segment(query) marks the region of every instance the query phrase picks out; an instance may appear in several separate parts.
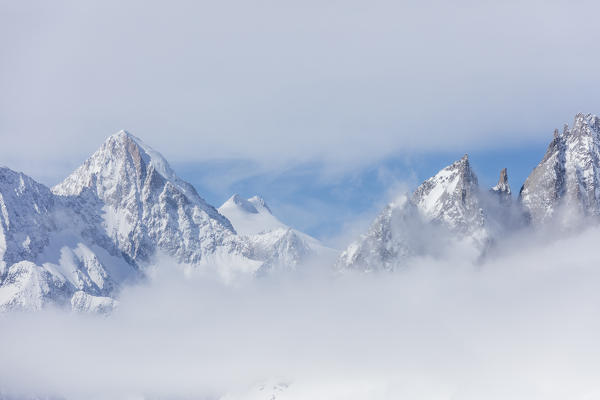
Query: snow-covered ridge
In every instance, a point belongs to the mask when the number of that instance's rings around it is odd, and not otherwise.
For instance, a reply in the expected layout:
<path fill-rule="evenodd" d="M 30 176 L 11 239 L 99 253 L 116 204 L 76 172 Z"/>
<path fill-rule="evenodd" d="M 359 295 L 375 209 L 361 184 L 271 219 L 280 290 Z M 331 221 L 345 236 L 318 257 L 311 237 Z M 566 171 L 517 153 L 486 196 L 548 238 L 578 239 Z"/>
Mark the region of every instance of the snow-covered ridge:
<path fill-rule="evenodd" d="M 468 155 L 464 155 L 461 159 L 444 168 L 420 185 L 411 196 L 404 195 L 388 205 L 374 221 L 366 234 L 350 245 L 341 255 L 337 263 L 337 269 L 355 269 L 368 271 L 377 269 L 394 270 L 402 267 L 413 257 L 439 254 L 446 245 L 446 240 L 449 232 L 459 240 L 468 240 L 483 248 L 489 239 L 489 233 L 486 228 L 486 220 L 479 196 L 478 180 L 469 163 Z"/>
<path fill-rule="evenodd" d="M 225 216 L 232 223 L 235 230 L 239 233 L 245 235 L 251 235 L 275 229 L 287 229 L 288 227 L 272 215 L 269 208 L 261 197 L 255 196 L 249 199 L 244 199 L 236 193 L 218 208 L 219 213 Z"/>
<path fill-rule="evenodd" d="M 61 183 L 50 189 L 23 174 L 0 167 L 0 309 L 38 309 L 50 303 L 71 305 L 75 309 L 106 311 L 115 305 L 115 296 L 123 285 L 143 277 L 144 268 L 159 256 L 196 269 L 211 268 L 226 280 L 241 274 L 260 275 L 274 270 L 283 271 L 294 270 L 311 259 L 318 258 L 322 265 L 338 254 L 317 240 L 284 224 L 275 216 L 265 200 L 258 196 L 247 199 L 235 194 L 218 209 L 207 203 L 190 184 L 179 178 L 161 155 L 130 133 L 122 131 L 107 139 L 97 151 Z M 573 226 L 583 220 L 589 222 L 600 218 L 600 118 L 590 114 L 577 114 L 573 126 L 555 134 L 543 159 L 527 179 L 520 192 L 518 202 L 513 201 L 506 168 L 502 170 L 496 186 L 483 191 L 466 155 L 423 182 L 412 194 L 399 196 L 382 211 L 366 233 L 348 247 L 339 257 L 336 265 L 338 269 L 392 270 L 404 267 L 411 258 L 442 256 L 445 247 L 458 243 L 468 243 L 479 252 L 485 252 L 500 239 L 530 222 L 533 227 L 554 221 Z"/>
<path fill-rule="evenodd" d="M 506 168 L 501 171 L 497 185 L 486 191 L 480 190 L 476 176 L 471 167 L 467 155 L 443 169 L 420 185 L 409 199 L 389 204 L 375 220 L 367 233 L 347 248 L 342 254 L 337 264 L 339 268 L 376 269 L 392 269 L 405 265 L 406 260 L 416 256 L 436 254 L 437 249 L 427 248 L 426 241 L 414 240 L 422 232 L 426 232 L 434 226 L 448 230 L 455 239 L 472 241 L 483 253 L 498 240 L 530 224 L 534 227 L 544 223 L 551 222 L 570 227 L 576 227 L 584 221 L 588 223 L 600 219 L 600 119 L 594 115 L 578 113 L 571 128 L 565 126 L 561 134 L 557 129 L 546 153 L 542 160 L 527 179 L 520 192 L 518 203 L 513 201 Z"/>
<path fill-rule="evenodd" d="M 121 131 L 107 139 L 103 145 L 71 175 L 52 189 L 55 194 L 63 196 L 79 196 L 85 191 L 94 196 L 103 204 L 102 212 L 103 224 L 108 235 L 119 249 L 133 260 L 149 261 L 156 251 L 160 250 L 174 257 L 180 262 L 197 263 L 220 247 L 227 253 L 242 253 L 244 249 L 227 239 L 235 233 L 231 223 L 212 206 L 205 202 L 191 185 L 177 177 L 165 159 L 131 134 Z"/>
<path fill-rule="evenodd" d="M 134 262 L 124 260 L 99 227 L 98 204 L 92 201 L 87 202 L 82 198 L 54 196 L 48 188 L 21 174 L 4 168 L 0 172 L 0 190 L 2 217 L 0 228 L 0 240 L 2 250 L 0 254 L 0 310 L 17 308 L 38 309 L 49 303 L 65 304 L 76 291 L 83 290 L 91 296 L 107 295 L 117 290 L 120 283 L 133 279 L 139 270 Z"/>
<path fill-rule="evenodd" d="M 116 304 L 114 297 L 124 284 L 140 279 L 145 268 L 157 257 L 166 257 L 174 263 L 180 263 L 195 269 L 210 268 L 227 280 L 242 274 L 263 274 L 276 267 L 294 269 L 302 262 L 324 247 L 318 241 L 279 222 L 262 198 L 242 199 L 238 196 L 231 199 L 237 209 L 259 218 L 245 226 L 238 220 L 246 235 L 238 234 L 229 220 L 199 196 L 193 186 L 179 178 L 160 154 L 125 130 L 109 137 L 95 153 L 61 183 L 50 189 L 26 176 L 6 168 L 0 169 L 0 309 L 39 309 L 50 303 L 70 305 L 80 311 L 107 312 Z"/>
<path fill-rule="evenodd" d="M 542 160 L 529 176 L 521 189 L 519 197 L 521 203 L 533 224 L 539 224 L 553 221 L 568 225 L 578 218 L 589 217 L 597 218 L 600 214 L 600 120 L 596 115 L 579 113 L 575 117 L 572 129 L 565 125 L 562 132 L 555 130 L 554 137 L 547 150 Z"/>
<path fill-rule="evenodd" d="M 123 185 L 132 184 L 130 190 L 143 189 L 143 185 L 150 183 L 157 186 L 156 176 L 167 182 L 183 195 L 192 203 L 199 206 L 209 217 L 216 220 L 228 229 L 232 229 L 231 225 L 227 219 L 222 217 L 215 209 L 201 198 L 193 186 L 179 178 L 162 155 L 148 146 L 144 142 L 127 131 L 122 130 L 109 137 L 99 149 L 75 171 L 62 182 L 52 188 L 53 193 L 60 195 L 78 195 L 86 188 L 92 188 L 103 200 L 113 202 L 117 200 L 114 195 L 118 194 L 139 195 L 139 193 L 123 193 Z"/>
<path fill-rule="evenodd" d="M 412 197 L 412 201 L 428 221 L 435 221 L 446 225 L 453 230 L 469 234 L 473 233 L 484 225 L 483 213 L 478 198 L 478 180 L 470 165 L 468 155 L 465 154 L 462 158 L 440 171 L 434 176 L 424 182 L 417 188 Z"/>
<path fill-rule="evenodd" d="M 23 174 L 11 170 L 5 167 L 0 167 L 0 280 L 3 275 L 7 266 L 20 260 L 33 260 L 49 240 L 48 232 L 54 228 L 54 222 L 49 215 L 55 207 L 55 201 L 49 189 Z"/>
<path fill-rule="evenodd" d="M 295 269 L 299 264 L 313 258 L 320 257 L 332 258 L 336 255 L 334 250 L 326 247 L 318 240 L 306 234 L 292 228 L 283 223 L 273 215 L 271 210 L 263 198 L 259 196 L 254 196 L 248 199 L 243 199 L 239 194 L 235 194 L 219 207 L 218 211 L 230 220 L 238 234 L 244 235 L 261 258 L 268 258 L 265 264 L 259 272 L 263 273 L 267 270 Z"/>
<path fill-rule="evenodd" d="M 263 210 L 271 214 L 273 213 L 263 198 L 257 195 L 254 196 L 248 199 L 248 202 L 254 205 L 255 209 L 259 211 L 263 211 Z"/>

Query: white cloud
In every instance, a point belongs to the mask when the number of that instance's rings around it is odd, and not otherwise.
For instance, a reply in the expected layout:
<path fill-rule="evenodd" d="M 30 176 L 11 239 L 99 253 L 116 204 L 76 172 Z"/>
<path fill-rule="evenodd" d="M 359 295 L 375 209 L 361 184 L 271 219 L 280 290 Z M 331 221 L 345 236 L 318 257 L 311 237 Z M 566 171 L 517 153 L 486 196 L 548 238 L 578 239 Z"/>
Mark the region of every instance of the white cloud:
<path fill-rule="evenodd" d="M 320 273 L 276 277 L 226 287 L 206 277 L 181 278 L 179 273 L 163 265 L 150 283 L 123 291 L 119 310 L 109 318 L 52 312 L 2 315 L 0 337 L 0 387 L 8 390 L 58 393 L 74 399 L 119 398 L 213 398 L 225 392 L 236 393 L 261 382 L 277 379 L 291 384 L 280 399 L 392 398 L 513 399 L 590 399 L 599 394 L 598 295 L 600 254 L 591 250 L 597 242 L 600 232 L 597 227 L 561 240 L 544 238 L 515 240 L 500 258 L 492 259 L 477 268 L 464 261 L 463 253 L 450 254 L 442 260 L 422 259 L 398 274 L 352 275 L 331 279 Z"/>
<path fill-rule="evenodd" d="M 0 156 L 5 164 L 50 180 L 66 174 L 100 144 L 106 136 L 123 127 L 132 131 L 171 158 L 179 161 L 229 157 L 256 160 L 274 166 L 289 162 L 321 159 L 340 167 L 373 161 L 395 151 L 467 150 L 532 141 L 546 142 L 554 128 L 571 120 L 575 111 L 599 112 L 596 77 L 598 24 L 585 22 L 583 15 L 593 15 L 599 10 L 596 2 L 389 2 L 385 1 L 317 2 L 177 2 L 166 4 L 142 2 L 58 2 L 51 7 L 36 1 L 4 3 L 0 19 L 1 62 L 0 67 Z"/>

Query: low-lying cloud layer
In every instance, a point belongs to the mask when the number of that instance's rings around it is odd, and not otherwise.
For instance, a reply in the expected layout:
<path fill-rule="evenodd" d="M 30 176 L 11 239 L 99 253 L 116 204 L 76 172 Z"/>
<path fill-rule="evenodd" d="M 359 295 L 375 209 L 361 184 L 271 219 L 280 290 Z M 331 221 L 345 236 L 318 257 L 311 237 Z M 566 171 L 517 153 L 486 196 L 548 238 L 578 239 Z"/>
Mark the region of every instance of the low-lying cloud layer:
<path fill-rule="evenodd" d="M 237 393 L 266 393 L 257 389 L 264 381 L 283 384 L 278 399 L 529 399 L 593 399 L 599 397 L 600 349 L 598 342 L 600 306 L 600 253 L 595 250 L 600 234 L 600 229 L 593 228 L 567 238 L 551 239 L 529 233 L 502 245 L 501 251 L 481 265 L 471 265 L 459 251 L 439 259 L 419 259 L 405 270 L 392 274 L 348 274 L 333 277 L 324 271 L 325 266 L 294 275 L 275 276 L 226 286 L 207 276 L 193 274 L 185 279 L 176 266 L 160 265 L 147 283 L 123 290 L 118 311 L 107 317 L 73 314 L 56 310 L 30 314 L 9 314 L 0 316 L 0 385 L 6 392 L 56 394 L 72 399 L 213 399 L 229 393 L 229 399 L 262 397 L 241 396 Z"/>

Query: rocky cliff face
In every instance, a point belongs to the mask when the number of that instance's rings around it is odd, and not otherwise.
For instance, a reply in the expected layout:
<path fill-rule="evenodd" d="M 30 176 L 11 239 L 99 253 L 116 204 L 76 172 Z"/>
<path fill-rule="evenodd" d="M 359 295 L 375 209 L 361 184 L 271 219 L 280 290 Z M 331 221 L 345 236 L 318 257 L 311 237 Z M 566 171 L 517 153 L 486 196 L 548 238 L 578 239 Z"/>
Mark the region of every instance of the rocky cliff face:
<path fill-rule="evenodd" d="M 229 220 L 201 198 L 191 185 L 177 177 L 165 159 L 133 135 L 122 131 L 110 137 L 84 164 L 51 190 L 24 175 L 5 168 L 0 168 L 0 310 L 17 309 L 39 309 L 50 303 L 70 305 L 76 310 L 102 312 L 108 311 L 118 303 L 113 298 L 124 283 L 134 281 L 143 276 L 144 267 L 159 257 L 167 256 L 168 262 L 185 264 L 195 268 L 211 268 L 225 279 L 231 279 L 240 274 L 263 274 L 275 269 L 294 268 L 308 257 L 325 248 L 317 240 L 292 229 L 279 222 L 262 199 L 255 197 L 235 205 L 243 211 L 269 220 L 276 225 L 260 228 L 259 219 L 240 226 L 251 230 L 259 227 L 260 231 L 239 235 Z"/>
<path fill-rule="evenodd" d="M 193 187 L 176 176 L 164 158 L 130 134 L 122 131 L 112 136 L 79 168 L 64 181 L 51 190 L 22 174 L 6 169 L 0 170 L 0 208 L 2 215 L 0 226 L 0 309 L 38 309 L 49 303 L 70 304 L 76 309 L 107 310 L 115 304 L 111 298 L 123 283 L 141 277 L 141 267 L 159 253 L 172 257 L 174 261 L 195 265 L 212 262 L 219 257 L 228 256 L 227 261 L 242 269 L 257 270 L 263 261 L 250 258 L 254 253 L 248 242 L 238 238 L 230 222 L 198 195 Z"/>
<path fill-rule="evenodd" d="M 537 226 L 550 222 L 569 227 L 576 227 L 583 222 L 598 221 L 600 217 L 600 118 L 590 114 L 577 114 L 572 129 L 566 125 L 561 134 L 556 131 L 543 159 L 527 179 L 520 192 L 518 202 L 513 201 L 506 168 L 501 171 L 497 185 L 485 192 L 479 189 L 477 179 L 470 166 L 466 156 L 445 168 L 419 186 L 410 199 L 410 205 L 391 203 L 375 221 L 367 234 L 351 245 L 341 256 L 338 266 L 347 267 L 358 266 L 367 270 L 379 265 L 386 270 L 416 255 L 432 253 L 432 249 L 423 250 L 423 244 L 413 240 L 410 231 L 426 229 L 424 224 L 445 228 L 457 238 L 469 239 L 481 249 L 486 250 L 500 239 L 529 224 Z M 413 221 L 412 226 L 406 223 L 407 219 Z M 402 218 L 394 215 L 400 213 Z"/>
<path fill-rule="evenodd" d="M 39 309 L 49 303 L 70 305 L 77 310 L 106 311 L 116 306 L 115 295 L 123 284 L 140 278 L 146 265 L 159 256 L 197 268 L 213 268 L 226 279 L 241 273 L 255 275 L 292 269 L 314 256 L 326 261 L 335 253 L 315 239 L 284 224 L 275 217 L 263 199 L 257 196 L 249 199 L 234 196 L 217 210 L 203 200 L 192 186 L 179 178 L 161 155 L 127 132 L 121 131 L 111 137 L 78 169 L 51 190 L 23 174 L 0 167 L 0 309 Z M 600 119 L 590 114 L 577 114 L 573 126 L 555 134 L 543 159 L 527 179 L 520 192 L 518 204 L 513 201 L 506 168 L 501 171 L 498 185 L 482 192 L 466 155 L 425 181 L 409 196 L 402 196 L 387 206 L 372 224 L 367 233 L 349 246 L 339 257 L 336 265 L 339 269 L 390 270 L 401 268 L 413 257 L 442 255 L 442 249 L 453 243 L 468 243 L 482 252 L 500 238 L 523 226 L 525 221 L 537 226 L 554 221 L 569 225 L 600 219 Z"/>
<path fill-rule="evenodd" d="M 56 228 L 55 222 L 51 216 L 55 208 L 55 200 L 49 189 L 23 174 L 16 172 L 4 167 L 0 169 L 0 278 L 5 274 L 6 268 L 16 262 L 24 260 L 33 261 L 41 251 L 49 242 L 49 233 Z"/>
<path fill-rule="evenodd" d="M 526 180 L 520 192 L 519 199 L 531 222 L 535 225 L 553 221 L 569 224 L 583 217 L 590 217 L 597 218 L 600 214 L 600 119 L 594 115 L 581 113 L 576 115 L 572 129 L 565 125 L 561 134 L 557 129 L 554 136 L 542 160 Z"/>
<path fill-rule="evenodd" d="M 427 221 L 438 223 L 463 236 L 470 236 L 481 241 L 485 240 L 486 233 L 484 228 L 485 218 L 480 202 L 478 180 L 470 165 L 468 157 L 467 155 L 443 169 L 434 176 L 421 184 L 414 193 L 411 200 L 418 208 Z"/>
<path fill-rule="evenodd" d="M 395 201 L 387 205 L 384 209 L 372 223 L 367 233 L 351 244 L 340 256 L 337 262 L 337 269 L 350 269 L 368 272 L 380 270 L 391 271 L 404 267 L 407 261 L 413 257 L 426 254 L 431 248 L 428 240 L 424 240 L 427 232 L 432 233 L 425 220 L 417 208 L 407 196 L 401 196 Z"/>
<path fill-rule="evenodd" d="M 501 203 L 505 203 L 510 202 L 512 198 L 511 195 L 511 189 L 508 180 L 507 168 L 503 168 L 500 173 L 499 179 L 497 185 L 491 188 L 490 190 L 493 194 L 497 195 Z"/>
<path fill-rule="evenodd" d="M 470 166 L 468 156 L 464 157 L 445 168 L 419 186 L 410 198 L 405 196 L 388 205 L 372 224 L 368 232 L 346 249 L 339 258 L 337 265 L 340 269 L 356 269 L 368 271 L 378 269 L 393 270 L 404 266 L 409 259 L 418 256 L 439 254 L 446 243 L 447 238 L 452 237 L 458 240 L 467 240 L 482 248 L 486 246 L 490 238 L 486 225 L 486 220 L 480 196 L 477 178 Z"/>
<path fill-rule="evenodd" d="M 107 234 L 118 248 L 132 260 L 148 261 L 158 249 L 174 257 L 180 262 L 197 263 L 207 254 L 213 254 L 218 246 L 226 247 L 229 252 L 243 252 L 242 246 L 229 239 L 235 232 L 230 222 L 202 199 L 192 186 L 178 178 L 164 158 L 131 134 L 123 131 L 110 137 L 80 168 L 51 190 L 59 196 L 77 196 L 87 189 L 103 204 L 102 212 L 103 224 Z"/>
<path fill-rule="evenodd" d="M 139 271 L 137 265 L 131 260 L 124 259 L 117 248 L 113 246 L 100 225 L 100 204 L 84 193 L 79 197 L 66 197 L 56 196 L 45 186 L 22 174 L 3 168 L 0 172 L 0 209 L 2 213 L 0 228 L 0 309 L 38 309 L 49 303 L 66 304 L 76 291 L 83 290 L 91 296 L 109 295 L 117 289 L 120 283 L 136 277 Z"/>

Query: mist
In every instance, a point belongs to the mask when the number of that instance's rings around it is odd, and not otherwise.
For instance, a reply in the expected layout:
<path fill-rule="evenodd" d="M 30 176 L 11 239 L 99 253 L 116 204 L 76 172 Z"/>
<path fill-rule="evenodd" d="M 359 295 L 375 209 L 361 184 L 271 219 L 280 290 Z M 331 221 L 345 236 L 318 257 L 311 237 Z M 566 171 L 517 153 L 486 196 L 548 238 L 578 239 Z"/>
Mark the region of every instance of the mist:
<path fill-rule="evenodd" d="M 188 172 L 182 174 L 210 204 L 220 204 L 235 192 L 266 197 L 282 221 L 340 250 L 366 230 L 378 210 L 463 153 L 475 153 L 486 179 L 506 165 L 516 190 L 541 157 L 554 129 L 572 121 L 573 113 L 600 109 L 598 1 L 363 1 L 173 1 L 169 2 L 123 1 L 0 1 L 0 164 L 23 172 L 48 185 L 59 183 L 111 134 L 126 128 Z M 600 223 L 557 203 L 554 221 L 538 229 L 530 227 L 515 199 L 499 204 L 497 196 L 486 192 L 480 198 L 494 245 L 484 251 L 456 239 L 460 234 L 415 216 L 418 223 L 391 227 L 411 238 L 418 255 L 392 272 L 335 270 L 335 261 L 318 258 L 259 277 L 233 273 L 238 254 L 203 251 L 223 243 L 233 232 L 203 230 L 194 255 L 230 264 L 186 267 L 161 257 L 144 266 L 144 278 L 113 293 L 108 275 L 97 292 L 116 297 L 119 305 L 108 314 L 89 314 L 48 306 L 37 312 L 0 312 L 0 400 L 336 400 L 387 400 L 600 399 L 600 251 Z M 8 215 L 3 197 L 2 257 L 8 250 L 5 238 L 23 226 L 14 248 L 33 262 L 32 243 L 50 249 L 53 235 L 70 234 L 70 219 L 47 231 L 37 203 L 16 197 Z M 125 212 L 113 240 L 104 235 L 96 205 L 111 207 L 117 202 L 81 200 L 82 221 L 73 217 L 77 239 L 116 252 L 146 243 Z M 188 209 L 152 209 L 165 213 L 152 224 L 185 233 L 164 245 L 158 232 L 146 248 L 174 251 L 197 232 L 185 219 L 177 226 L 174 218 Z M 36 273 L 7 282 L 24 304 L 47 288 Z M 130 195 L 113 184 L 95 187 L 116 197 Z M 133 197 L 118 210 L 142 210 L 154 197 L 137 207 Z M 252 265 L 269 261 L 243 258 Z M 144 262 L 145 251 L 130 262 Z M 31 208 L 32 222 L 23 216 Z"/>
<path fill-rule="evenodd" d="M 598 3 L 589 1 L 424 2 L 404 1 L 288 2 L 259 1 L 193 2 L 183 0 L 170 3 L 61 0 L 50 5 L 35 1 L 3 2 L 0 14 L 0 133 L 2 162 L 53 185 L 88 156 L 106 136 L 126 128 L 162 151 L 169 160 L 195 162 L 216 159 L 251 160 L 267 171 L 316 159 L 342 171 L 361 167 L 393 155 L 450 151 L 460 153 L 546 143 L 554 128 L 570 122 L 576 111 L 592 112 L 599 108 L 596 74 L 598 26 L 581 16 L 598 14 Z"/>
<path fill-rule="evenodd" d="M 329 265 L 317 265 L 297 272 L 226 284 L 208 273 L 183 271 L 181 267 L 164 262 L 150 268 L 147 282 L 123 289 L 118 309 L 108 316 L 80 314 L 51 308 L 38 313 L 13 313 L 0 315 L 0 393 L 18 396 L 50 395 L 68 399 L 252 399 L 274 385 L 282 390 L 277 399 L 566 399 L 592 399 L 600 397 L 600 346 L 598 342 L 600 303 L 600 254 L 594 250 L 600 236 L 599 227 L 561 238 L 524 231 L 518 239 L 501 243 L 501 250 L 476 266 L 459 247 L 438 258 L 420 258 L 396 273 L 331 274 Z"/>

